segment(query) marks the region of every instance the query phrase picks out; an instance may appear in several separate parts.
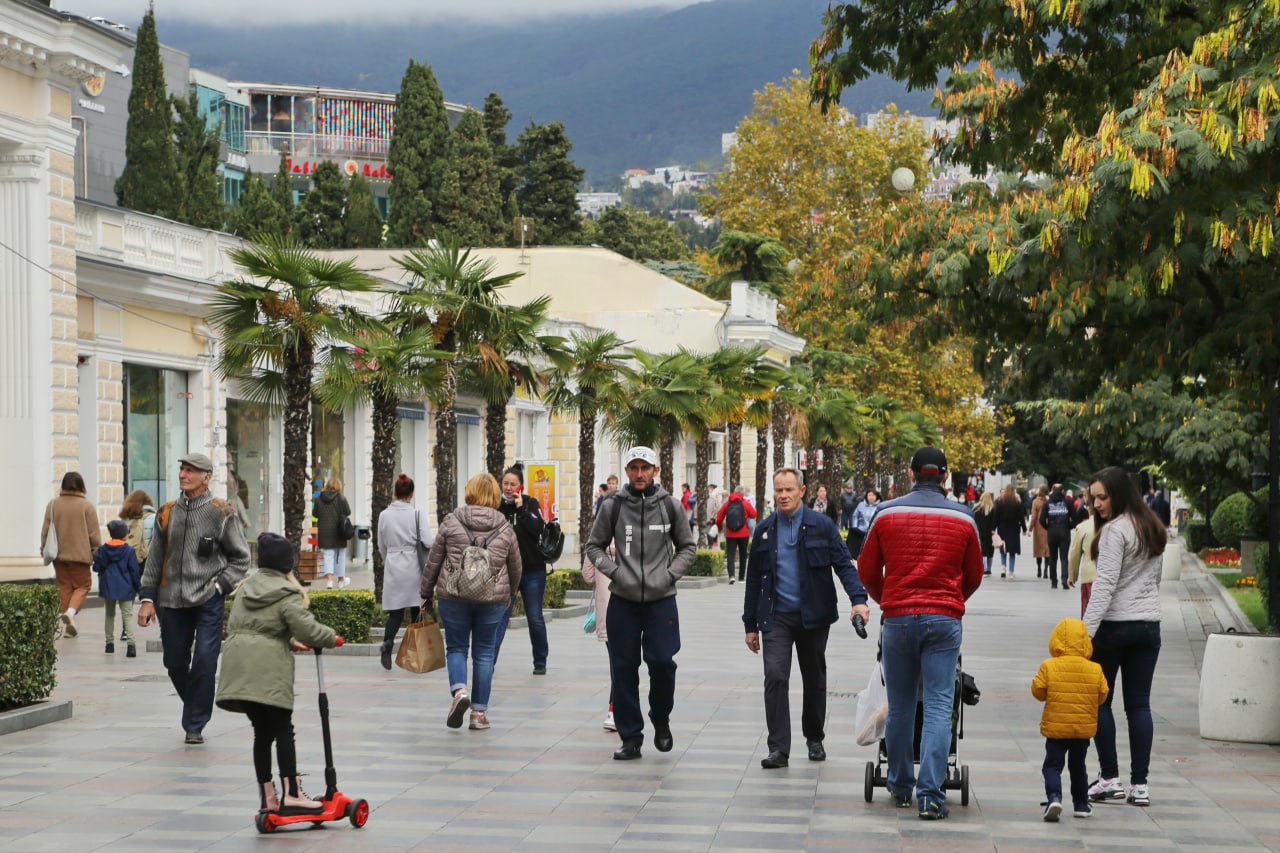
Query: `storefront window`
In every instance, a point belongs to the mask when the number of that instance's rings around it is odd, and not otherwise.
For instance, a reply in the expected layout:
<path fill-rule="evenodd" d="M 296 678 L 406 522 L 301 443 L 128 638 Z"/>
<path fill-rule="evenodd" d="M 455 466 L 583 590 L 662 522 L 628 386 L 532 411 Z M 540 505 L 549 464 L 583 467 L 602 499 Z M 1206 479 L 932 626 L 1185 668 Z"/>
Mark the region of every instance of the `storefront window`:
<path fill-rule="evenodd" d="M 397 474 L 404 473 L 416 481 L 418 479 L 416 471 L 417 449 L 416 437 L 418 424 L 425 421 L 426 415 L 425 407 L 421 404 L 403 404 L 398 408 L 399 422 L 399 453 Z"/>
<path fill-rule="evenodd" d="M 245 527 L 246 537 L 251 544 L 255 544 L 259 534 L 268 528 L 269 508 L 267 502 L 270 489 L 269 444 L 270 416 L 267 406 L 229 398 L 227 402 L 227 419 L 228 499 L 234 502 L 237 513 Z"/>
<path fill-rule="evenodd" d="M 187 373 L 180 371 L 125 364 L 126 455 L 125 464 L 125 493 L 138 489 L 146 490 L 157 502 L 157 506 L 176 496 L 178 458 L 188 451 L 188 396 Z"/>
<path fill-rule="evenodd" d="M 344 486 L 347 479 L 345 468 L 345 440 L 342 414 L 330 412 L 319 405 L 314 405 L 312 417 L 313 443 L 313 481 L 320 481 L 314 485 L 313 491 L 318 494 L 325 481 L 335 476 L 344 481 Z"/>

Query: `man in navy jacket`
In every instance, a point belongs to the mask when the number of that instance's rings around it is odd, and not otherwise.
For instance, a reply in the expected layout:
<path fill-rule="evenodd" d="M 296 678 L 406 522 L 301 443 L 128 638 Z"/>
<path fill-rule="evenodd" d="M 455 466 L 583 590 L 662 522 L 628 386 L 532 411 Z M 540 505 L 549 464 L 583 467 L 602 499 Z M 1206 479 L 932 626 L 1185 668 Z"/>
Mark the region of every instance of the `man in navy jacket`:
<path fill-rule="evenodd" d="M 830 625 L 838 620 L 838 601 L 831 571 L 837 573 L 853 605 L 852 614 L 868 618 L 867 595 L 834 522 L 826 515 L 805 507 L 799 471 L 785 467 L 774 473 L 775 512 L 756 526 L 749 553 L 743 616 L 747 648 L 758 654 L 764 633 L 765 704 L 769 754 L 760 764 L 768 770 L 788 766 L 791 741 L 791 725 L 788 696 L 792 651 L 794 645 L 803 683 L 802 729 L 811 761 L 826 760 L 823 743 L 827 693 L 825 652 Z"/>

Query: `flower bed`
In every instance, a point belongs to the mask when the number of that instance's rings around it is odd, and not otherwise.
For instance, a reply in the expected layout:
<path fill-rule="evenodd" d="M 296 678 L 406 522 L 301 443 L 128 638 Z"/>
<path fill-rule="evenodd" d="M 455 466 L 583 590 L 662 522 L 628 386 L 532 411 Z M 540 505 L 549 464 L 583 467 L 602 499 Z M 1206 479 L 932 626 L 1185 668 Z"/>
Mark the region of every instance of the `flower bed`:
<path fill-rule="evenodd" d="M 1240 555 L 1232 548 L 1207 548 L 1200 551 L 1200 556 L 1207 568 L 1238 568 L 1240 564 Z"/>

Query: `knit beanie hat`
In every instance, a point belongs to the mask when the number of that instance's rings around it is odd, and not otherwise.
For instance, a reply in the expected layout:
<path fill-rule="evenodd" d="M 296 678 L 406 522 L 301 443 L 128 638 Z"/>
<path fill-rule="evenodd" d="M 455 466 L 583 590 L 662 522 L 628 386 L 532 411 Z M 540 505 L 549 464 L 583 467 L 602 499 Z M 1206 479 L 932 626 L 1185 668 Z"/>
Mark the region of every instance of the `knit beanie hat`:
<path fill-rule="evenodd" d="M 285 572 L 291 572 L 295 564 L 293 548 L 290 542 L 281 535 L 270 532 L 263 532 L 258 538 L 258 567 Z"/>

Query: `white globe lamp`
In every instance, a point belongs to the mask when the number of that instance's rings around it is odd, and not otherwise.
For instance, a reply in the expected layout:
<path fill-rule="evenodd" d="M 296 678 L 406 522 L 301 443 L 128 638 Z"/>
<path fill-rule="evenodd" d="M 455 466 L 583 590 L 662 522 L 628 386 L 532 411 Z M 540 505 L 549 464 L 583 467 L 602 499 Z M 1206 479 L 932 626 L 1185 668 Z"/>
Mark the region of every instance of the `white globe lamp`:
<path fill-rule="evenodd" d="M 906 193 L 912 190 L 915 184 L 915 176 L 912 170 L 906 167 L 899 167 L 892 172 L 891 177 L 891 185 L 900 193 Z"/>

